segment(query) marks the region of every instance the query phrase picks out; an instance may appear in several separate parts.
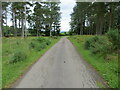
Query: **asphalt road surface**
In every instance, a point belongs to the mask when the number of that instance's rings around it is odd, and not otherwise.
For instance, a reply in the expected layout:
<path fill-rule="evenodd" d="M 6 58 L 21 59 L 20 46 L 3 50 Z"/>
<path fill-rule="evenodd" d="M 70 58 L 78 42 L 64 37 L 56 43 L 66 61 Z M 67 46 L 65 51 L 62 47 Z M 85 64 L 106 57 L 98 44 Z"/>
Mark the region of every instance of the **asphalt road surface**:
<path fill-rule="evenodd" d="M 82 61 L 78 53 L 70 41 L 65 37 L 64 37 L 43 55 L 30 69 L 21 79 L 17 81 L 14 87 L 17 88 L 98 88 L 96 81 L 92 75 L 90 74 L 89 70 Z"/>

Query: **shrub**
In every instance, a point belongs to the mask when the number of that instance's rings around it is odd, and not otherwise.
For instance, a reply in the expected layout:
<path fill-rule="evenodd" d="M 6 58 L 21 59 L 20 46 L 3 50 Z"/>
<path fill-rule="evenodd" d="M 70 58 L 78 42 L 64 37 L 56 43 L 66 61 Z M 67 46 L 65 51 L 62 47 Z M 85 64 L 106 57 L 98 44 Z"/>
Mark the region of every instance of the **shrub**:
<path fill-rule="evenodd" d="M 44 42 L 46 39 L 42 37 L 38 37 L 36 40 L 40 42 Z"/>
<path fill-rule="evenodd" d="M 119 37 L 120 39 L 120 34 L 118 30 L 109 30 L 106 35 L 107 35 L 108 39 L 112 42 L 115 50 L 117 50 L 117 47 L 118 49 L 120 44 Z"/>
<path fill-rule="evenodd" d="M 16 44 L 19 45 L 21 43 L 18 41 L 16 41 Z"/>
<path fill-rule="evenodd" d="M 98 41 L 95 42 L 91 44 L 90 48 L 91 52 L 95 54 L 99 54 L 105 57 L 106 57 L 107 54 L 112 53 L 112 49 L 113 51 L 112 46 L 113 46 L 111 42 L 109 42 L 106 38 L 100 37 L 99 37 Z"/>
<path fill-rule="evenodd" d="M 30 42 L 29 46 L 31 47 L 29 48 L 35 48 L 36 46 L 34 42 Z"/>
<path fill-rule="evenodd" d="M 91 45 L 96 42 L 97 42 L 99 38 L 97 37 L 99 36 L 96 36 L 92 37 L 86 40 L 85 43 L 85 49 L 90 49 Z"/>
<path fill-rule="evenodd" d="M 27 57 L 27 56 L 24 52 L 20 51 L 16 51 L 11 58 L 10 63 L 16 63 L 22 61 L 24 61 Z"/>
<path fill-rule="evenodd" d="M 104 58 L 107 60 L 118 60 L 118 56 L 113 54 L 109 54 Z"/>
<path fill-rule="evenodd" d="M 57 39 L 58 39 L 58 36 L 53 36 L 50 38 Z"/>
<path fill-rule="evenodd" d="M 29 45 L 29 47 L 36 50 L 40 48 L 39 47 L 41 43 L 40 42 L 32 41 Z"/>
<path fill-rule="evenodd" d="M 49 39 L 45 38 L 36 38 L 38 39 L 33 39 L 31 43 L 29 44 L 30 48 L 35 49 L 37 51 L 39 51 L 43 49 L 48 45 L 52 43 L 51 42 Z"/>
<path fill-rule="evenodd" d="M 40 43 L 42 44 L 37 45 L 35 49 L 36 51 L 40 51 L 46 47 L 46 43 Z"/>
<path fill-rule="evenodd" d="M 94 54 L 99 54 L 105 57 L 106 57 L 107 54 L 111 53 L 113 49 L 112 48 L 113 45 L 112 44 L 106 37 L 96 36 L 93 37 L 88 39 L 85 43 L 85 49 L 91 50 L 90 51 Z"/>
<path fill-rule="evenodd" d="M 48 39 L 46 39 L 45 43 L 47 44 L 45 45 L 50 45 L 51 43 L 52 42 Z"/>

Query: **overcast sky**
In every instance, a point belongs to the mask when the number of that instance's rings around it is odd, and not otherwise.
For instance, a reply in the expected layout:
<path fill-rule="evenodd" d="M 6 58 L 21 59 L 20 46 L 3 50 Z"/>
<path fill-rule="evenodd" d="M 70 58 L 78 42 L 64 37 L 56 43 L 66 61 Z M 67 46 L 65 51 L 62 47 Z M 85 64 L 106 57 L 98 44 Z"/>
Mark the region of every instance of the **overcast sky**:
<path fill-rule="evenodd" d="M 61 2 L 61 4 L 60 5 L 62 14 L 61 15 L 62 19 L 61 17 L 61 31 L 69 31 L 70 27 L 69 23 L 70 21 L 70 17 L 71 19 L 70 15 L 73 11 L 73 7 L 75 6 L 75 0 L 60 0 Z"/>
<path fill-rule="evenodd" d="M 61 1 L 60 5 L 61 9 L 61 31 L 69 31 L 70 27 L 69 23 L 70 21 L 70 17 L 71 19 L 70 14 L 72 13 L 73 9 L 73 8 L 75 5 L 75 0 L 59 0 Z M 8 21 L 8 25 L 11 26 L 12 25 L 12 21 L 10 20 L 11 16 L 9 14 L 8 18 L 9 16 Z"/>

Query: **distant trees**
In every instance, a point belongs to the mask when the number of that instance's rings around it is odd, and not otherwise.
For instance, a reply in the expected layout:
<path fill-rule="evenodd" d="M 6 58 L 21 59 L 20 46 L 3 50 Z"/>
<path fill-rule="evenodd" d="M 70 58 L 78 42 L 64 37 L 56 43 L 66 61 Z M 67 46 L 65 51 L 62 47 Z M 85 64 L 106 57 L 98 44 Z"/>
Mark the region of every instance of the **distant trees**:
<path fill-rule="evenodd" d="M 36 33 L 37 36 L 39 36 L 39 33 L 40 35 L 43 28 L 42 24 L 43 26 L 43 11 L 41 3 L 36 2 L 35 4 L 33 16 L 33 19 L 32 19 L 34 23 L 34 29 Z"/>
<path fill-rule="evenodd" d="M 60 14 L 60 9 L 59 2 L 45 2 L 41 4 L 43 4 L 43 8 L 44 14 L 43 12 L 44 17 L 42 18 L 44 19 L 43 22 L 44 20 L 43 24 L 44 22 L 45 33 L 47 36 L 58 35 L 59 35 L 60 30 L 59 26 L 60 28 L 60 17 L 61 19 Z"/>
<path fill-rule="evenodd" d="M 28 35 L 32 35 L 37 36 L 43 35 L 50 36 L 55 35 L 59 35 L 60 29 L 60 7 L 58 2 L 32 2 L 34 3 L 26 2 L 11 2 L 9 3 L 6 2 L 2 3 L 3 10 L 2 14 L 3 19 L 2 17 L 3 23 L 2 25 L 4 28 L 6 23 L 6 30 L 5 28 L 1 29 L 3 30 L 3 36 L 5 33 L 5 36 L 12 36 L 10 35 L 16 36 L 20 36 L 24 37 Z M 5 20 L 7 17 L 6 12 L 9 10 L 9 15 L 11 15 L 12 27 L 11 25 L 10 29 L 7 24 L 7 19 L 5 24 Z M 11 30 L 11 26 L 13 29 L 13 30 Z M 6 9 L 7 7 L 8 9 Z M 9 18 L 10 20 L 10 17 Z M 13 31 L 14 29 L 14 32 Z"/>
<path fill-rule="evenodd" d="M 8 10 L 7 8 L 9 4 L 8 2 L 5 3 L 4 1 L 2 4 L 1 2 L 2 8 L 1 7 L 2 11 L 2 18 L 4 19 L 1 20 L 2 26 L 1 25 L 2 29 L 4 28 L 2 27 L 4 23 L 5 25 L 6 23 L 5 27 L 6 26 L 7 29 L 7 18 Z M 4 36 L 4 33 L 1 34 Z"/>
<path fill-rule="evenodd" d="M 18 36 L 22 35 L 20 36 L 24 37 L 24 35 L 27 35 L 23 33 L 25 33 L 25 29 L 26 25 L 24 24 L 28 21 L 26 20 L 25 20 L 28 13 L 29 13 L 29 8 L 31 8 L 26 6 L 26 5 L 30 4 L 27 2 L 18 2 L 20 3 L 16 2 L 12 2 L 6 3 L 8 2 L 2 2 L 2 20 L 3 22 L 2 27 L 5 27 L 5 23 L 6 25 L 6 29 L 4 28 L 2 29 L 3 35 L 7 36 L 11 36 L 9 35 L 13 34 L 13 36 Z M 8 27 L 7 22 L 7 18 L 11 19 L 12 22 L 12 26 L 10 27 Z M 6 18 L 6 23 L 5 21 Z M 25 9 L 25 5 L 26 7 Z"/>
<path fill-rule="evenodd" d="M 108 31 L 106 30 L 115 29 L 119 29 L 119 21 L 118 23 L 119 17 L 119 13 L 118 15 L 119 11 L 120 3 L 116 2 L 93 2 L 95 3 L 89 2 L 76 2 L 76 6 L 74 7 L 73 12 L 71 15 L 71 21 L 70 23 L 71 27 L 70 32 L 72 33 L 81 35 L 86 34 L 95 34 L 99 35 L 104 34 L 104 33 Z"/>
<path fill-rule="evenodd" d="M 0 37 L 2 37 L 2 2 L 0 0 Z"/>

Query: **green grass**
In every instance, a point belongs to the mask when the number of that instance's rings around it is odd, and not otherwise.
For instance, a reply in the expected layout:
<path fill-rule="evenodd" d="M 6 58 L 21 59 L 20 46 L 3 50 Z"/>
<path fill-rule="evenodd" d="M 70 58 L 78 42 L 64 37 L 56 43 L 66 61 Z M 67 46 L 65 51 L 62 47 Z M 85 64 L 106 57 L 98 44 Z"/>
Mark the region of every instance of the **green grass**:
<path fill-rule="evenodd" d="M 3 49 L 2 56 L 2 76 L 3 74 L 2 81 L 2 87 L 5 88 L 9 87 L 12 83 L 16 81 L 25 71 L 26 70 L 42 56 L 45 52 L 57 42 L 60 38 L 55 39 L 55 38 L 44 37 L 44 38 L 48 38 L 51 42 L 51 44 L 46 47 L 47 48 L 40 50 L 42 51 L 37 51 L 33 49 L 30 49 L 29 44 L 32 40 L 33 38 L 35 39 L 38 37 L 30 37 L 23 39 L 19 37 L 15 38 L 11 37 L 13 38 L 3 38 L 3 44 L 2 51 Z M 11 64 L 9 62 L 11 58 L 11 57 L 15 51 L 18 51 L 16 50 L 21 50 L 25 52 L 27 55 L 27 56 L 26 60 L 19 62 Z"/>
<path fill-rule="evenodd" d="M 85 40 L 93 36 L 87 35 L 89 36 L 82 35 L 84 36 L 70 36 L 69 39 L 75 46 L 82 56 L 84 60 L 85 60 L 93 66 L 101 75 L 108 83 L 109 86 L 113 88 L 118 88 L 118 73 L 117 73 L 113 71 L 117 71 L 118 67 L 118 60 L 117 55 L 112 55 L 111 53 L 111 57 L 116 57 L 112 60 L 107 61 L 109 60 L 104 60 L 104 58 L 99 56 L 100 55 L 95 55 L 90 52 L 90 51 L 85 49 L 84 46 Z"/>

